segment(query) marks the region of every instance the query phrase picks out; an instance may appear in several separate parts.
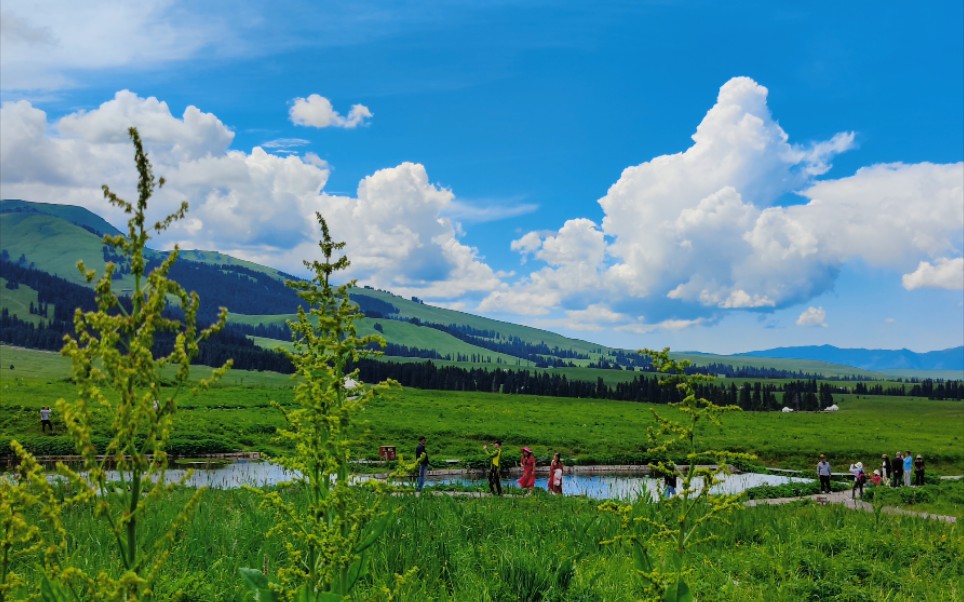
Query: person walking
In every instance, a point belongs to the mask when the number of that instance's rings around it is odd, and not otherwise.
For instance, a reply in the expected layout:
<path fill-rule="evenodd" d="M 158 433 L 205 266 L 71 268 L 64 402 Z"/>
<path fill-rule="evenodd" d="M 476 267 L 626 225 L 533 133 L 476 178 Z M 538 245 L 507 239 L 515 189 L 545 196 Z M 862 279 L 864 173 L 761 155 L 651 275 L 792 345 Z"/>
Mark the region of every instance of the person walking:
<path fill-rule="evenodd" d="M 49 428 L 51 432 L 53 431 L 52 424 L 50 419 L 51 415 L 51 409 L 47 406 L 43 406 L 40 410 L 42 432 L 46 432 Z"/>
<path fill-rule="evenodd" d="M 548 491 L 553 494 L 562 494 L 562 482 L 564 470 L 564 465 L 558 452 L 554 453 L 550 466 L 549 477 L 547 487 Z"/>
<path fill-rule="evenodd" d="M 500 471 L 501 449 L 502 442 L 498 439 L 494 441 L 494 449 L 490 452 L 487 444 L 483 445 L 483 449 L 490 461 L 488 476 L 488 482 L 491 493 L 500 496 L 502 495 L 502 490 L 500 476 Z"/>
<path fill-rule="evenodd" d="M 856 499 L 856 493 L 859 489 L 861 500 L 863 496 L 863 486 L 866 479 L 866 475 L 863 469 L 862 462 L 858 462 L 850 466 L 850 471 L 854 478 L 854 483 L 852 489 L 852 499 Z"/>
<path fill-rule="evenodd" d="M 903 458 L 903 480 L 905 486 L 911 486 L 911 482 L 914 460 L 910 451 L 906 451 Z"/>
<path fill-rule="evenodd" d="M 530 448 L 524 447 L 522 450 L 522 456 L 520 461 L 520 465 L 522 469 L 522 475 L 517 481 L 520 488 L 527 490 L 527 494 L 531 494 L 534 488 L 535 480 L 535 468 L 536 460 Z"/>
<path fill-rule="evenodd" d="M 420 436 L 418 440 L 418 444 L 415 451 L 415 455 L 418 466 L 417 492 L 420 493 L 424 486 L 429 465 L 429 457 L 426 448 L 426 439 L 424 436 Z"/>
<path fill-rule="evenodd" d="M 902 452 L 898 451 L 895 455 L 895 457 L 892 463 L 892 474 L 893 472 L 892 485 L 895 487 L 899 487 L 902 485 L 903 465 Z"/>
<path fill-rule="evenodd" d="M 914 466 L 914 486 L 924 486 L 925 466 L 924 459 L 918 454 L 915 459 L 913 464 Z"/>
<path fill-rule="evenodd" d="M 676 494 L 677 475 L 676 474 L 675 465 L 669 464 L 663 475 L 664 481 L 664 496 L 667 500 Z"/>
<path fill-rule="evenodd" d="M 831 465 L 827 460 L 825 454 L 820 454 L 817 466 L 817 472 L 820 484 L 820 493 L 831 493 Z"/>

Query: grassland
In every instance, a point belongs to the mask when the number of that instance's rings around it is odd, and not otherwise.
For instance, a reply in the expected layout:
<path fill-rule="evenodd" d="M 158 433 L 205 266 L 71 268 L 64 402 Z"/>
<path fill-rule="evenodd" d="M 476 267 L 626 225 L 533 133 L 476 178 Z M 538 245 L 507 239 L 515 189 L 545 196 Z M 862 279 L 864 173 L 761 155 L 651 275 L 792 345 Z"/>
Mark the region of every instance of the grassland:
<path fill-rule="evenodd" d="M 395 575 L 418 569 L 398 590 L 396 600 L 509 600 L 612 601 L 641 598 L 644 586 L 632 570 L 630 553 L 617 545 L 603 545 L 621 530 L 619 519 L 586 498 L 552 497 L 540 491 L 531 497 L 473 498 L 404 495 L 382 498 L 383 508 L 394 517 L 373 549 L 371 573 L 356 588 L 352 600 L 383 599 L 385 587 L 395 588 Z M 866 513 L 805 503 L 745 509 L 713 529 L 714 539 L 693 547 L 691 584 L 699 600 L 795 601 L 800 600 L 958 600 L 962 597 L 964 537 L 957 525 L 913 517 Z M 541 458 L 559 450 L 569 463 L 644 461 L 645 428 L 652 424 L 651 410 L 670 415 L 675 411 L 665 406 L 600 400 L 409 390 L 382 395 L 363 412 L 365 426 L 356 431 L 355 456 L 374 459 L 379 445 L 395 445 L 409 453 L 418 434 L 426 434 L 433 458 L 482 463 L 481 444 L 499 436 L 510 450 L 528 444 Z M 721 430 L 709 429 L 700 434 L 705 446 L 754 451 L 766 464 L 811 469 L 815 453 L 826 452 L 840 469 L 858 459 L 870 464 L 883 453 L 908 448 L 929 458 L 929 471 L 960 474 L 964 468 L 964 403 L 905 398 L 847 397 L 839 413 L 735 413 L 725 416 Z M 183 602 L 249 599 L 237 569 L 268 566 L 269 575 L 285 553 L 283 543 L 265 536 L 274 523 L 250 491 L 208 491 L 178 537 L 169 561 L 157 580 L 156 598 Z M 186 452 L 208 448 L 274 450 L 272 432 L 282 421 L 272 402 L 291 403 L 291 379 L 280 374 L 236 371 L 211 390 L 181 397 L 174 444 Z M 37 408 L 73 394 L 65 359 L 56 354 L 0 346 L 0 438 L 16 437 L 45 451 L 69 445 L 64 436 L 40 434 Z M 65 515 L 73 557 L 94 571 L 112 566 L 111 541 L 88 507 L 75 507 Z M 883 501 L 924 510 L 958 509 L 964 488 L 958 482 L 913 490 L 915 498 Z M 188 491 L 174 491 L 162 500 L 158 514 L 145 515 L 144 530 L 160 535 L 187 499 Z M 638 518 L 656 518 L 670 508 L 661 504 L 637 504 L 633 512 Z M 35 584 L 41 576 L 37 564 L 21 560 L 13 567 Z M 299 490 L 286 486 L 281 493 L 298 498 Z M 881 498 L 912 494 L 886 491 Z M 196 376 L 204 376 L 208 369 L 197 366 Z"/>
<path fill-rule="evenodd" d="M 498 601 L 502 600 L 615 601 L 640 599 L 643 586 L 632 570 L 631 554 L 619 546 L 601 544 L 620 532 L 617 516 L 601 512 L 592 499 L 552 497 L 539 492 L 532 497 L 456 498 L 445 496 L 406 496 L 383 498 L 383 508 L 395 517 L 372 551 L 372 572 L 355 589 L 353 600 L 385 599 L 382 587 L 394 588 L 394 576 L 418 568 L 398 591 L 396 600 Z M 689 580 L 699 601 L 757 601 L 844 600 L 849 601 L 960 600 L 964 569 L 959 560 L 964 548 L 959 526 L 916 518 L 855 512 L 844 508 L 803 505 L 751 508 L 733 515 L 728 526 L 717 530 L 715 540 L 692 547 L 694 573 Z M 270 575 L 285 550 L 279 541 L 264 537 L 273 520 L 259 509 L 254 495 L 246 491 L 208 491 L 180 536 L 154 591 L 158 599 L 181 601 L 229 601 L 250 599 L 238 576 L 239 567 L 267 567 Z M 78 507 L 65 517 L 85 567 L 94 570 L 111 567 L 111 543 L 90 512 Z M 166 498 L 161 512 L 148 518 L 143 528 L 160 534 L 189 495 L 181 490 Z M 634 516 L 653 518 L 669 509 L 662 504 L 639 504 Z M 16 566 L 39 580 L 35 565 Z"/>
<path fill-rule="evenodd" d="M 675 410 L 666 406 L 602 400 L 403 389 L 397 389 L 375 400 L 361 415 L 365 425 L 356 431 L 354 453 L 358 458 L 376 459 L 379 445 L 393 445 L 407 455 L 420 434 L 427 437 L 435 459 L 457 459 L 464 464 L 483 463 L 482 443 L 501 437 L 509 450 L 528 445 L 543 460 L 558 450 L 570 464 L 645 462 L 646 428 L 653 424 L 652 411 L 673 417 Z M 709 428 L 701 435 L 706 447 L 756 453 L 763 465 L 810 470 L 818 453 L 826 453 L 837 471 L 858 460 L 871 467 L 881 455 L 909 449 L 924 456 L 932 474 L 964 474 L 964 403 L 904 397 L 862 396 L 837 396 L 840 413 L 732 413 L 725 416 L 721 429 Z M 277 373 L 233 371 L 217 386 L 202 393 L 186 393 L 180 398 L 174 444 L 185 454 L 242 450 L 275 451 L 273 432 L 282 420 L 273 403 L 291 403 L 291 379 Z M 0 346 L 0 446 L 14 436 L 39 453 L 71 453 L 66 436 L 40 434 L 38 408 L 75 393 L 66 378 L 67 361 L 57 354 Z M 203 376 L 208 369 L 197 366 L 196 375 Z"/>
<path fill-rule="evenodd" d="M 0 213 L 0 229 L 3 233 L 5 248 L 16 249 L 12 254 L 12 259 L 16 260 L 18 251 L 27 257 L 29 262 L 44 266 L 44 270 L 77 284 L 87 284 L 84 278 L 77 268 L 77 262 L 80 258 L 89 266 L 102 266 L 104 262 L 103 255 L 103 245 L 101 239 L 79 226 L 67 221 L 52 220 L 47 216 L 35 213 Z M 59 246 L 50 244 L 50 240 L 67 240 L 73 240 L 76 246 L 66 255 Z"/>

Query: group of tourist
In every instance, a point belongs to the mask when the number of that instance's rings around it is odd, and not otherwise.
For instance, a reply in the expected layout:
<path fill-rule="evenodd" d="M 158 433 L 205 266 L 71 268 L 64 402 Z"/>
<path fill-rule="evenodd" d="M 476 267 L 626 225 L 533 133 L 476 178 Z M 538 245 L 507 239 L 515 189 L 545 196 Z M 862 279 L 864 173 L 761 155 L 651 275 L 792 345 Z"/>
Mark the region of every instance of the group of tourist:
<path fill-rule="evenodd" d="M 890 460 L 887 454 L 883 454 L 881 466 L 879 473 L 883 482 L 895 487 L 912 485 L 912 473 L 914 486 L 924 486 L 925 462 L 921 455 L 913 456 L 910 451 L 902 452 L 898 451 L 893 461 Z"/>
<path fill-rule="evenodd" d="M 483 445 L 483 450 L 489 459 L 488 476 L 488 484 L 492 494 L 501 496 L 503 492 L 500 473 L 502 466 L 502 442 L 498 439 L 494 441 L 492 450 L 490 452 L 488 444 Z M 519 487 L 530 493 L 534 490 L 536 459 L 531 449 L 523 446 L 519 463 L 522 470 L 522 475 L 517 481 Z M 429 465 L 429 459 L 426 447 L 426 438 L 423 436 L 418 439 L 415 455 L 418 472 L 416 489 L 419 494 L 423 489 Z M 551 462 L 547 487 L 549 492 L 555 494 L 563 494 L 562 485 L 564 466 L 559 453 L 555 453 Z"/>
<path fill-rule="evenodd" d="M 497 439 L 493 442 L 493 449 L 489 450 L 488 444 L 483 444 L 483 450 L 489 459 L 488 481 L 490 492 L 495 495 L 501 496 L 503 492 L 500 477 L 502 453 L 502 441 Z M 522 470 L 522 476 L 515 482 L 523 489 L 530 493 L 534 490 L 535 482 L 535 472 L 536 460 L 531 449 L 523 446 L 519 463 Z M 564 470 L 564 465 L 558 452 L 553 455 L 550 466 L 547 490 L 553 494 L 562 494 L 562 482 Z"/>
<path fill-rule="evenodd" d="M 872 482 L 874 486 L 890 486 L 895 487 L 912 485 L 912 474 L 914 486 L 924 486 L 925 462 L 921 455 L 913 456 L 910 451 L 902 452 L 898 450 L 892 462 L 887 454 L 883 454 L 880 469 L 874 469 L 869 477 L 865 471 L 862 462 L 851 463 L 849 471 L 853 477 L 852 499 L 856 499 L 858 494 L 862 498 L 864 484 L 868 481 Z M 831 467 L 825 455 L 821 453 L 817 467 L 817 473 L 820 483 L 820 493 L 831 493 L 830 481 L 831 475 Z"/>

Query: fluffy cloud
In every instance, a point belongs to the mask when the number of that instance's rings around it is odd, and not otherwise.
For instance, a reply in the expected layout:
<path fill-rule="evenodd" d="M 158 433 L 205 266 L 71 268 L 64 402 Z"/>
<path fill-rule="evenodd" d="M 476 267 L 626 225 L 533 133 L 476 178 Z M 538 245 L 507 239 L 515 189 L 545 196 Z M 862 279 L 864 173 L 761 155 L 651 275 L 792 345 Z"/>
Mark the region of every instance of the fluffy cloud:
<path fill-rule="evenodd" d="M 636 331 L 655 325 L 695 324 L 729 310 L 769 311 L 804 303 L 831 288 L 844 263 L 856 261 L 907 272 L 919 261 L 961 254 L 964 216 L 964 164 L 877 165 L 860 170 L 851 177 L 834 180 L 816 180 L 829 170 L 833 157 L 853 146 L 854 134 L 845 132 L 811 144 L 794 144 L 768 111 L 766 88 L 743 76 L 726 83 L 683 152 L 662 156 L 626 169 L 599 202 L 605 214 L 600 226 L 582 219 L 578 230 L 594 236 L 572 237 L 572 219 L 557 233 L 527 232 L 513 243 L 514 250 L 547 264 L 512 286 L 492 294 L 480 307 L 546 314 L 576 300 L 593 307 L 603 324 L 606 307 L 627 318 L 626 327 Z M 951 282 L 951 268 L 939 263 L 941 269 L 908 276 L 904 284 Z M 797 192 L 800 203 L 787 205 L 787 197 Z M 647 325 L 640 327 L 639 316 L 646 316 Z"/>
<path fill-rule="evenodd" d="M 922 260 L 915 271 L 902 277 L 902 283 L 905 289 L 910 290 L 921 288 L 940 288 L 952 290 L 964 290 L 964 258 L 959 257 L 954 259 L 941 258 L 934 264 Z"/>
<path fill-rule="evenodd" d="M 826 311 L 821 307 L 816 307 L 810 306 L 802 313 L 801 313 L 796 322 L 797 325 L 803 327 L 827 327 L 826 320 Z"/>
<path fill-rule="evenodd" d="M 527 286 L 510 290 L 496 290 L 481 302 L 479 310 L 492 312 L 510 310 L 528 315 L 545 315 L 558 306 L 564 306 L 575 302 L 582 308 L 599 300 L 592 291 L 601 291 L 601 274 L 599 267 L 604 257 L 605 245 L 602 232 L 588 219 L 581 218 L 567 221 L 555 235 L 542 236 L 529 234 L 513 242 L 512 248 L 533 256 L 550 265 L 529 275 Z"/>
<path fill-rule="evenodd" d="M 424 165 L 404 163 L 396 167 L 380 170 L 359 182 L 356 198 L 324 196 L 325 215 L 335 231 L 346 243 L 346 251 L 352 262 L 351 274 L 367 283 L 405 295 L 446 298 L 473 291 L 488 291 L 501 285 L 498 276 L 478 258 L 476 250 L 460 243 L 456 238 L 457 229 L 454 223 L 442 216 L 453 200 L 453 193 L 430 183 Z"/>
<path fill-rule="evenodd" d="M 288 113 L 293 124 L 318 128 L 334 127 L 345 128 L 354 128 L 360 125 L 364 125 L 373 115 L 367 106 L 359 104 L 353 104 L 347 116 L 343 116 L 334 110 L 332 103 L 326 98 L 316 94 L 312 94 L 306 98 L 296 98 Z"/>
<path fill-rule="evenodd" d="M 355 198 L 322 194 L 330 173 L 327 164 L 314 154 L 277 156 L 257 146 L 249 152 L 230 149 L 234 134 L 215 116 L 190 106 L 177 118 L 164 102 L 122 91 L 96 109 L 75 113 L 48 124 L 46 114 L 25 101 L 4 104 L 0 110 L 0 197 L 83 205 L 121 227 L 127 219 L 103 200 L 100 186 L 106 182 L 122 197 L 135 199 L 136 178 L 127 128 L 132 125 L 138 127 L 157 174 L 168 181 L 152 200 L 152 218 L 170 212 L 184 199 L 191 205 L 188 218 L 164 233 L 154 244 L 167 248 L 176 243 L 187 249 L 213 249 L 295 273 L 303 273 L 302 259 L 317 257 L 318 230 L 314 215 L 319 210 L 329 222 L 336 239 L 346 241 L 354 276 L 401 294 L 446 298 L 474 291 L 490 291 L 500 286 L 499 276 L 480 260 L 476 250 L 458 241 L 459 226 L 444 216 L 454 200 L 453 193 L 430 183 L 424 166 L 408 163 L 379 171 L 361 181 Z"/>
<path fill-rule="evenodd" d="M 203 7 L 173 3 L 167 0 L 146 0 L 135 3 L 118 3 L 107 0 L 91 0 L 79 3 L 68 0 L 53 0 L 39 3 L 22 0 L 4 0 L 0 14 L 0 67 L 3 72 L 3 90 L 52 90 L 81 85 L 84 71 L 111 68 L 148 68 L 159 63 L 184 60 L 202 51 L 214 54 L 214 46 L 222 53 L 230 52 L 237 42 L 244 20 L 239 19 L 229 27 L 224 17 L 200 16 Z"/>
<path fill-rule="evenodd" d="M 215 116 L 190 105 L 179 118 L 171 114 L 168 105 L 155 98 L 142 98 L 128 91 L 121 91 L 94 110 L 70 114 L 48 126 L 45 114 L 25 101 L 4 104 L 0 110 L 2 166 L 0 196 L 85 206 L 119 226 L 125 222 L 123 215 L 104 201 L 99 187 L 105 183 L 124 198 L 136 198 L 136 179 L 127 127 L 137 126 L 158 176 L 164 176 L 168 184 L 156 194 L 151 210 L 158 216 L 171 211 L 185 199 L 191 204 L 189 219 L 171 229 L 157 242 L 170 245 L 177 241 L 190 248 L 204 248 L 244 254 L 249 249 L 280 247 L 314 236 L 307 218 L 318 205 L 319 193 L 327 181 L 329 171 L 304 158 L 272 156 L 256 146 L 251 153 L 229 150 L 234 134 Z"/>

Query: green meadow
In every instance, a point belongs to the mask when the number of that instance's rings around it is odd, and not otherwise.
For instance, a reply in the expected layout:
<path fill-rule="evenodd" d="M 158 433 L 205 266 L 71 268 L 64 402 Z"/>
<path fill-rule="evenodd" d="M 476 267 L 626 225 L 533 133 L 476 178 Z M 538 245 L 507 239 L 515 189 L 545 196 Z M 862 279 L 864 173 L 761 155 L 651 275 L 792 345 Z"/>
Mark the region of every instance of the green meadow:
<path fill-rule="evenodd" d="M 371 551 L 371 573 L 354 589 L 352 600 L 386 600 L 384 588 L 393 589 L 396 600 L 493 601 L 617 601 L 641 599 L 642 581 L 634 574 L 631 554 L 622 546 L 602 544 L 621 532 L 617 516 L 600 511 L 598 502 L 578 497 L 552 497 L 540 491 L 531 497 L 475 498 L 401 495 L 382 498 L 382 509 L 392 515 L 388 528 Z M 801 600 L 882 601 L 954 601 L 962 598 L 964 539 L 958 526 L 919 518 L 856 512 L 839 506 L 794 505 L 748 508 L 730 516 L 728 524 L 716 529 L 714 539 L 691 548 L 693 573 L 689 580 L 698 601 L 796 602 Z M 241 567 L 272 570 L 285 551 L 278 541 L 264 538 L 273 520 L 259 509 L 255 495 L 245 490 L 208 490 L 181 533 L 154 591 L 157 599 L 183 602 L 251 600 L 238 574 Z M 74 557 L 89 571 L 111 567 L 111 542 L 89 512 L 77 507 L 65 517 L 77 546 Z M 162 534 L 190 493 L 175 490 L 144 526 L 148 533 Z M 672 507 L 661 504 L 636 504 L 633 516 L 653 518 Z M 21 566 L 30 578 L 41 578 L 35 567 Z M 416 571 L 399 586 L 394 576 Z"/>
<path fill-rule="evenodd" d="M 401 600 L 500 601 L 504 600 L 613 601 L 641 599 L 646 585 L 633 569 L 632 553 L 620 543 L 606 544 L 622 532 L 618 515 L 603 511 L 598 501 L 580 497 L 555 497 L 538 490 L 531 496 L 511 495 L 499 498 L 401 493 L 370 499 L 392 518 L 370 553 L 371 569 L 351 593 L 352 600 Z M 798 601 L 961 600 L 964 580 L 964 536 L 957 525 L 911 516 L 863 512 L 803 501 L 783 506 L 744 508 L 712 527 L 711 538 L 689 547 L 691 573 L 687 579 L 697 600 Z M 374 400 L 361 414 L 362 423 L 353 433 L 355 458 L 376 459 L 379 445 L 394 445 L 409 459 L 418 435 L 426 435 L 435 462 L 456 460 L 463 466 L 483 464 L 482 444 L 501 437 L 509 458 L 519 446 L 530 446 L 542 461 L 558 450 L 569 465 L 645 462 L 646 428 L 654 424 L 652 412 L 673 417 L 674 408 L 629 402 L 404 389 L 396 388 Z M 932 475 L 964 473 L 964 404 L 912 398 L 854 397 L 837 398 L 838 413 L 732 413 L 699 434 L 703 447 L 754 452 L 760 465 L 812 470 L 817 453 L 827 453 L 838 472 L 857 459 L 871 467 L 882 454 L 908 448 L 929 458 L 929 485 L 908 491 L 880 491 L 878 504 L 964 516 L 964 482 L 941 482 Z M 155 599 L 183 602 L 253 600 L 238 571 L 244 566 L 271 571 L 287 554 L 281 541 L 264 536 L 274 524 L 251 491 L 208 490 L 177 534 L 171 555 L 156 580 Z M 292 404 L 291 378 L 276 373 L 231 371 L 221 383 L 202 393 L 184 392 L 180 398 L 172 446 L 181 454 L 244 450 L 279 451 L 273 435 L 282 420 L 274 404 Z M 40 433 L 38 408 L 74 394 L 66 360 L 58 354 L 0 346 L 0 446 L 15 437 L 37 453 L 71 453 L 68 437 Z M 90 509 L 82 505 L 66 509 L 70 560 L 92 573 L 117 566 L 113 543 Z M 165 495 L 141 525 L 148 537 L 163 535 L 191 493 L 180 488 Z M 673 503 L 635 503 L 629 517 L 643 525 L 674 511 Z M 19 558 L 12 567 L 33 584 L 42 578 L 38 564 Z M 282 486 L 277 491 L 295 501 L 305 494 L 295 486 Z M 31 515 L 39 529 L 48 528 L 40 515 Z M 195 377 L 204 377 L 210 369 L 196 366 Z M 655 558 L 669 552 L 654 546 Z"/>
<path fill-rule="evenodd" d="M 363 411 L 352 451 L 358 459 L 376 460 L 379 445 L 395 445 L 402 454 L 412 454 L 418 435 L 426 435 L 433 457 L 470 465 L 483 463 L 482 444 L 499 437 L 510 451 L 528 445 L 541 460 L 558 451 L 569 464 L 645 463 L 646 428 L 654 424 L 653 411 L 672 418 L 676 410 L 667 406 L 616 401 L 396 388 L 375 400 Z M 964 403 L 920 398 L 852 395 L 836 397 L 840 412 L 759 413 L 736 412 L 725 415 L 720 429 L 711 426 L 699 435 L 705 448 L 756 453 L 762 466 L 811 470 L 819 453 L 827 454 L 836 471 L 844 471 L 853 461 L 875 466 L 882 454 L 905 450 L 925 456 L 931 474 L 964 474 Z M 220 384 L 202 393 L 185 392 L 180 398 L 174 442 L 175 452 L 185 454 L 277 450 L 273 435 L 282 418 L 273 404 L 291 404 L 291 381 L 288 376 L 269 372 L 231 371 Z M 0 346 L 0 445 L 15 437 L 38 453 L 73 453 L 66 436 L 40 433 L 39 408 L 74 394 L 73 387 L 65 378 L 69 364 L 58 354 Z M 195 367 L 197 377 L 206 375 L 208 368 Z"/>

